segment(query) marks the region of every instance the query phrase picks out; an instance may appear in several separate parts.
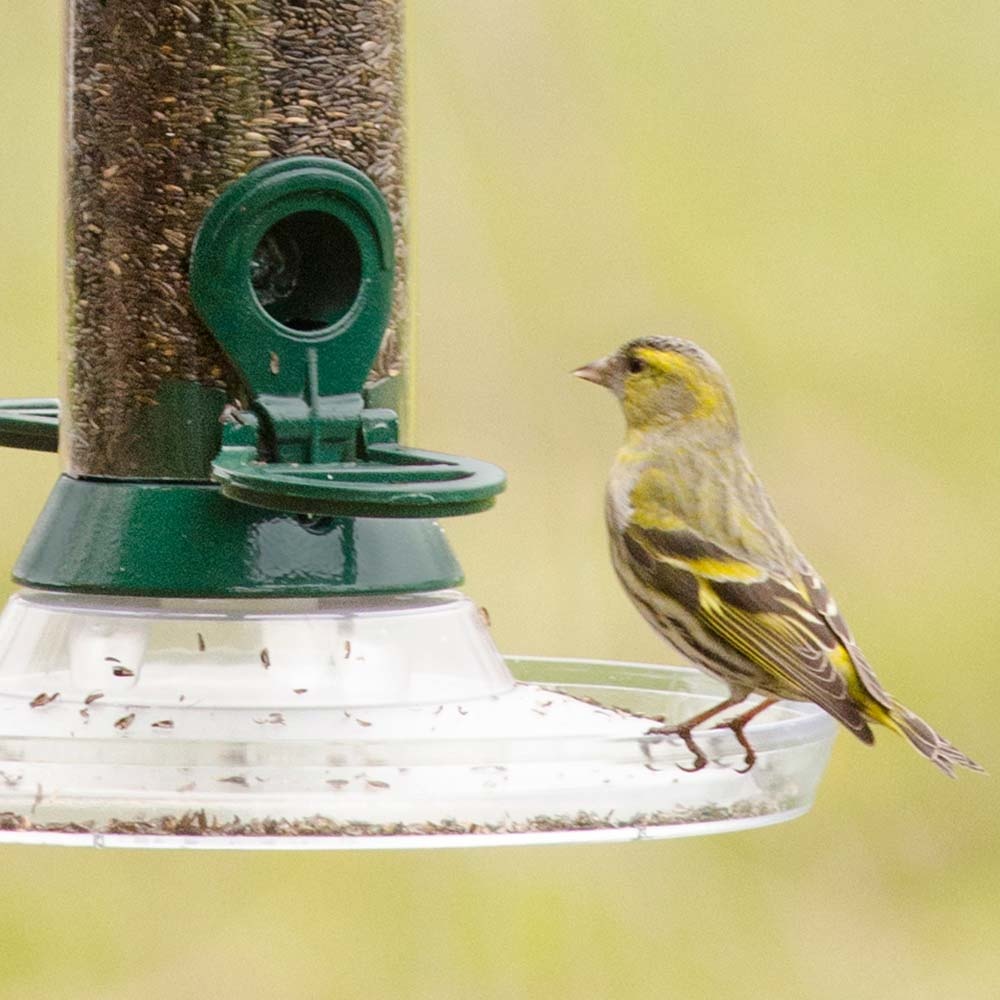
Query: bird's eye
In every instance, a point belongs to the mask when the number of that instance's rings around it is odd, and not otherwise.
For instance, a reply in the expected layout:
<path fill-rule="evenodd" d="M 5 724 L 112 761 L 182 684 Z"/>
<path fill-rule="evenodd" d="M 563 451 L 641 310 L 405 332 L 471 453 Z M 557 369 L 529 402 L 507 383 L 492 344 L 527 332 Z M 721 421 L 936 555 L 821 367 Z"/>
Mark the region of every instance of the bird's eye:
<path fill-rule="evenodd" d="M 647 363 L 639 357 L 634 356 L 630 356 L 627 361 L 627 368 L 630 373 L 638 373 L 646 369 Z"/>

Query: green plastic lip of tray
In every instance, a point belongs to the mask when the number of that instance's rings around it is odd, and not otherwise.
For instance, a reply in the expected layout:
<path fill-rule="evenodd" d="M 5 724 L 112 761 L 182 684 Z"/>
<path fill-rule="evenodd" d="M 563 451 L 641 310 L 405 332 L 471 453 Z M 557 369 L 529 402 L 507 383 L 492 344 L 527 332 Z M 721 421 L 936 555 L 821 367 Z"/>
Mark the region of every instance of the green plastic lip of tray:
<path fill-rule="evenodd" d="M 175 596 L 307 596 L 437 589 L 461 584 L 462 571 L 433 519 L 489 509 L 506 484 L 503 470 L 486 462 L 409 448 L 398 443 L 397 413 L 365 403 L 377 391 L 364 388 L 390 317 L 395 247 L 390 216 L 380 192 L 366 176 L 342 162 L 318 157 L 299 157 L 267 162 L 228 187 L 206 214 L 191 251 L 191 297 L 198 312 L 244 378 L 249 396 L 248 408 L 225 407 L 221 447 L 211 466 L 211 482 L 61 477 L 15 566 L 14 579 L 29 586 L 100 593 Z M 59 400 L 0 400 L 0 445 L 46 451 L 58 449 Z"/>

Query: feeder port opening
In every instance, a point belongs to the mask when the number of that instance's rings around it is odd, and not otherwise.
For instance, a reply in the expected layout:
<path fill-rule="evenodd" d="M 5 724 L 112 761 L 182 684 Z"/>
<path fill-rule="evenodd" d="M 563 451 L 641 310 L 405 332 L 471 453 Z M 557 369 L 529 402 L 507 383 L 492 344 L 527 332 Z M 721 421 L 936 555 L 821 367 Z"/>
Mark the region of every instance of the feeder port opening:
<path fill-rule="evenodd" d="M 289 329 L 299 332 L 311 332 L 332 326 L 349 313 L 360 293 L 362 280 L 362 255 L 358 242 L 350 227 L 337 217 L 322 211 L 300 211 L 287 216 L 270 227 L 257 245 L 250 264 L 251 285 L 258 303 L 270 316 Z"/>

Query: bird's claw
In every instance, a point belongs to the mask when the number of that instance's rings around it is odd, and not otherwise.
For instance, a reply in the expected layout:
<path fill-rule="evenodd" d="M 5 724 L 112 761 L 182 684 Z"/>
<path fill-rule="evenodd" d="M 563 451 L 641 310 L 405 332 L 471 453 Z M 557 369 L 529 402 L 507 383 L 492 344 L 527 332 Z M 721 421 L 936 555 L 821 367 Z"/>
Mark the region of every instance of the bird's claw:
<path fill-rule="evenodd" d="M 707 757 L 695 742 L 691 730 L 683 726 L 658 726 L 648 729 L 645 736 L 679 736 L 694 758 L 691 766 L 677 765 L 679 769 L 689 773 L 697 772 L 704 768 L 709 762 Z M 642 745 L 642 750 L 647 759 L 651 761 L 652 757 L 649 750 L 649 741 L 643 740 Z"/>
<path fill-rule="evenodd" d="M 705 767 L 709 761 L 701 752 L 696 752 L 694 761 L 690 767 L 680 764 L 676 764 L 679 769 L 688 773 L 696 773 Z"/>
<path fill-rule="evenodd" d="M 735 773 L 744 774 L 750 771 L 756 763 L 756 752 L 747 739 L 744 730 L 746 722 L 739 718 L 719 722 L 712 728 L 717 729 L 730 729 L 745 752 L 744 761 L 745 766 L 734 768 Z"/>

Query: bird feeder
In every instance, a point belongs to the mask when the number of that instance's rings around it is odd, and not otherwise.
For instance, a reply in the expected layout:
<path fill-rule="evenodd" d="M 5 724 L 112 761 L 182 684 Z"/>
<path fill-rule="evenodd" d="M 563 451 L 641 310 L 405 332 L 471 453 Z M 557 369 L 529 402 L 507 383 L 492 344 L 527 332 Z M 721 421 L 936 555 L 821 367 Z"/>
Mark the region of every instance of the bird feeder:
<path fill-rule="evenodd" d="M 401 2 L 70 0 L 63 398 L 0 402 L 0 444 L 60 452 L 64 470 L 13 571 L 21 589 L 0 617 L 0 841 L 140 846 L 321 847 L 429 846 L 562 840 L 618 840 L 734 829 L 782 820 L 808 809 L 829 751 L 834 724 L 815 706 L 784 704 L 755 729 L 756 767 L 740 774 L 741 748 L 728 730 L 699 735 L 712 766 L 685 775 L 686 747 L 644 735 L 654 719 L 684 718 L 718 696 L 716 686 L 693 669 L 501 657 L 481 611 L 458 590 L 463 574 L 436 521 L 488 510 L 505 483 L 496 466 L 401 443 L 409 393 Z"/>

